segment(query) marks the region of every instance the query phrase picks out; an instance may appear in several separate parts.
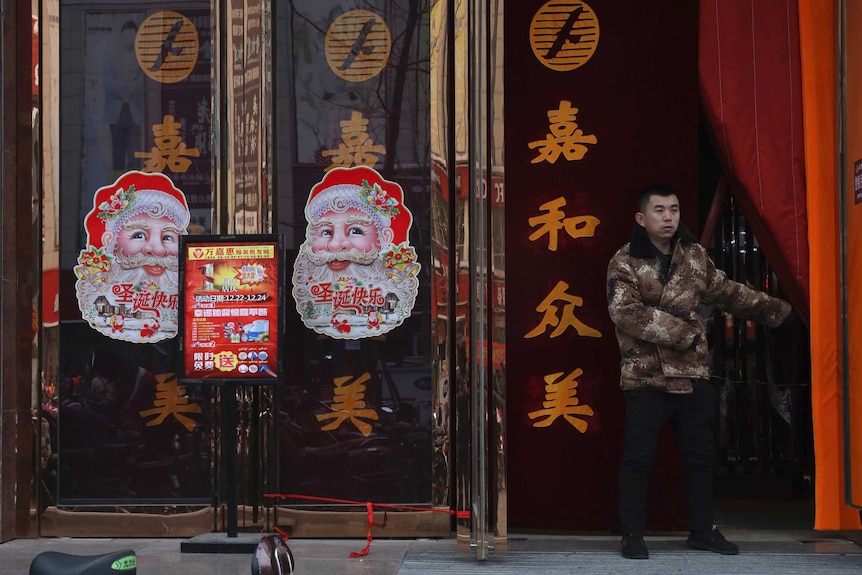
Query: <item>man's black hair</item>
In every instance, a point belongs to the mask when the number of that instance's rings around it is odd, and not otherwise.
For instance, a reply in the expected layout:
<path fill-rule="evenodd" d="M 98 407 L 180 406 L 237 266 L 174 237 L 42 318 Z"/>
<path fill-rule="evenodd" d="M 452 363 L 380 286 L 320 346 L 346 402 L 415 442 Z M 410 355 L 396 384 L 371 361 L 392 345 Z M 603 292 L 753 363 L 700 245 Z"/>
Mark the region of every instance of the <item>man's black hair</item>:
<path fill-rule="evenodd" d="M 132 29 L 136 31 L 137 33 L 138 28 L 137 24 L 133 21 L 129 20 L 124 23 L 121 28 L 121 32 L 122 32 L 128 29 Z"/>
<path fill-rule="evenodd" d="M 673 187 L 667 184 L 651 184 L 644 189 L 641 193 L 638 200 L 638 210 L 640 213 L 644 213 L 652 196 L 657 196 L 666 197 L 677 194 Z"/>

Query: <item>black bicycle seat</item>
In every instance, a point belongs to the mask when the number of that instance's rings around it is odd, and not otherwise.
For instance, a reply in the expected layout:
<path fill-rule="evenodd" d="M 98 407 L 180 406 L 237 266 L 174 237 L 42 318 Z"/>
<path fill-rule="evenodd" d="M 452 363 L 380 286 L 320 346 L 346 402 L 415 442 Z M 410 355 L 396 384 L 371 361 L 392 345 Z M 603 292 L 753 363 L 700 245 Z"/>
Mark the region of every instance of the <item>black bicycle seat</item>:
<path fill-rule="evenodd" d="M 75 555 L 51 551 L 41 553 L 34 558 L 30 566 L 29 575 L 136 575 L 136 556 L 134 551 L 130 549 L 98 555 L 86 556 Z"/>

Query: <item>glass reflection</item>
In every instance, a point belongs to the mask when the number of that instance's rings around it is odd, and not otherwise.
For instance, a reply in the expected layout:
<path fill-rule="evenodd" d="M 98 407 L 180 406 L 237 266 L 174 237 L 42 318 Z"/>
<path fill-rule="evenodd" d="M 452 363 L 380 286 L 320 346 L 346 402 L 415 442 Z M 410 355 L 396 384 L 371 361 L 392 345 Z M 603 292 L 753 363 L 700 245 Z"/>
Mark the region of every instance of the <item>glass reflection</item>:
<path fill-rule="evenodd" d="M 337 168 L 370 167 L 403 189 L 403 203 L 414 219 L 408 236 L 421 266 L 413 309 L 401 324 L 387 333 L 354 339 L 340 337 L 340 322 L 332 334 L 315 332 L 302 322 L 315 323 L 315 310 L 304 305 L 301 318 L 289 293 L 285 304 L 288 308 L 287 361 L 294 368 L 283 391 L 279 423 L 280 451 L 280 492 L 300 496 L 289 505 L 332 505 L 334 500 L 429 504 L 432 500 L 432 429 L 438 416 L 433 397 L 432 368 L 434 353 L 431 268 L 433 199 L 430 156 L 429 43 L 430 4 L 411 1 L 364 2 L 361 8 L 347 2 L 302 0 L 280 6 L 287 12 L 277 40 L 285 43 L 275 49 L 288 54 L 290 66 L 277 71 L 284 96 L 277 104 L 279 113 L 296 115 L 279 133 L 286 145 L 278 150 L 280 230 L 285 234 L 291 259 L 296 260 L 308 235 L 307 207 L 312 188 Z"/>
<path fill-rule="evenodd" d="M 83 322 L 76 296 L 74 267 L 88 240 L 83 219 L 94 207 L 94 194 L 129 171 L 162 172 L 184 194 L 189 212 L 188 233 L 203 233 L 212 227 L 212 196 L 210 3 L 148 3 L 146 8 L 109 2 L 86 4 L 62 1 L 44 3 L 48 21 L 43 41 L 46 88 L 43 98 L 47 123 L 44 160 L 47 206 L 57 207 L 56 253 L 45 261 L 57 267 L 57 293 L 57 358 L 46 358 L 47 372 L 57 372 L 55 383 L 47 376 L 43 411 L 56 442 L 58 481 L 48 500 L 64 505 L 208 503 L 211 495 L 210 442 L 211 415 L 209 390 L 176 384 L 176 340 L 170 337 L 156 344 L 122 341 L 103 336 Z M 137 296 L 123 315 L 133 322 L 144 319 L 145 298 Z"/>

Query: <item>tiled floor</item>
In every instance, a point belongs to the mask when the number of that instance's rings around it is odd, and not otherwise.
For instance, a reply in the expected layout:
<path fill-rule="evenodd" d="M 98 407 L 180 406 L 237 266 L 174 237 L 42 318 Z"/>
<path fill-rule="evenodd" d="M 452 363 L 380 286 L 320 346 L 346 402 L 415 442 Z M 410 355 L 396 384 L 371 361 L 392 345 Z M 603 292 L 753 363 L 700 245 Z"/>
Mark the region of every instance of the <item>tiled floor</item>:
<path fill-rule="evenodd" d="M 181 553 L 181 539 L 86 539 L 56 538 L 35 540 L 14 540 L 0 545 L 0 570 L 4 575 L 27 574 L 33 558 L 42 551 L 55 551 L 80 555 L 92 555 L 130 548 L 136 552 L 139 575 L 231 575 L 250 574 L 252 554 Z M 375 540 L 368 555 L 358 559 L 349 558 L 350 552 L 363 550 L 365 540 L 291 540 L 289 544 L 297 565 L 296 573 L 321 575 L 342 574 L 393 575 L 397 573 L 408 549 L 446 551 L 455 549 L 454 540 L 427 541 L 403 540 Z"/>
<path fill-rule="evenodd" d="M 354 559 L 348 556 L 365 548 L 365 540 L 294 539 L 288 542 L 296 562 L 296 575 L 391 575 L 493 573 L 541 573 L 547 575 L 562 573 L 583 573 L 593 575 L 604 573 L 697 573 L 752 573 L 791 575 L 797 573 L 843 573 L 862 572 L 862 547 L 851 539 L 858 534 L 825 533 L 806 531 L 765 531 L 725 530 L 725 534 L 740 545 L 742 553 L 736 557 L 726 557 L 686 549 L 683 534 L 650 535 L 646 538 L 651 554 L 650 561 L 627 561 L 619 557 L 617 536 L 555 536 L 512 533 L 509 539 L 509 554 L 479 562 L 474 555 L 458 554 L 454 538 L 437 540 L 375 539 L 367 556 Z M 180 539 L 89 539 L 55 538 L 11 541 L 0 545 L 0 571 L 4 574 L 27 574 L 32 560 L 38 553 L 49 550 L 82 555 L 89 555 L 129 548 L 136 551 L 139 575 L 231 575 L 250 574 L 252 554 L 183 553 Z"/>
<path fill-rule="evenodd" d="M 618 536 L 609 534 L 588 536 L 578 534 L 556 535 L 516 532 L 508 536 L 508 554 L 479 561 L 474 554 L 460 554 L 455 539 L 375 539 L 365 557 L 350 559 L 350 553 L 363 551 L 365 539 L 290 539 L 288 543 L 296 562 L 296 574 L 333 575 L 505 574 L 538 573 L 542 575 L 581 573 L 586 575 L 615 574 L 659 575 L 692 573 L 696 575 L 741 574 L 825 574 L 862 573 L 862 532 L 815 532 L 809 528 L 813 523 L 813 509 L 810 503 L 796 504 L 723 500 L 717 505 L 716 514 L 725 535 L 740 546 L 740 556 L 728 557 L 686 549 L 684 533 L 650 533 L 646 538 L 651 558 L 647 561 L 628 561 L 618 555 Z M 190 539 L 90 539 L 62 538 L 22 539 L 0 544 L 0 575 L 27 574 L 33 558 L 45 550 L 80 555 L 92 555 L 130 548 L 136 552 L 139 575 L 231 575 L 250 574 L 254 547 L 259 539 L 257 534 L 242 534 L 230 544 L 246 548 L 244 552 L 214 553 L 223 534 L 212 534 Z M 202 548 L 211 550 L 205 553 L 193 552 Z"/>

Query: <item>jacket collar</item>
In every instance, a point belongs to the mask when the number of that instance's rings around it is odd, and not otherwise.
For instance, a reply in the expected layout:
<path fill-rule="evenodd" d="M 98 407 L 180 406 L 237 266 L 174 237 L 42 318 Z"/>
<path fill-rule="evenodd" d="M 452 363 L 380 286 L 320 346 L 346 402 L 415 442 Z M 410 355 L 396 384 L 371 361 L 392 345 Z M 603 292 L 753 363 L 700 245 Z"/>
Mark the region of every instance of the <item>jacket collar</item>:
<path fill-rule="evenodd" d="M 629 252 L 632 257 L 643 259 L 650 259 L 655 257 L 655 249 L 650 240 L 644 228 L 637 224 L 635 224 L 632 231 Z M 681 222 L 677 231 L 670 245 L 675 246 L 678 241 L 691 244 L 697 243 L 697 240 Z"/>

